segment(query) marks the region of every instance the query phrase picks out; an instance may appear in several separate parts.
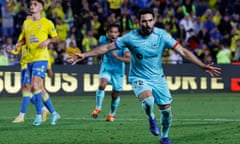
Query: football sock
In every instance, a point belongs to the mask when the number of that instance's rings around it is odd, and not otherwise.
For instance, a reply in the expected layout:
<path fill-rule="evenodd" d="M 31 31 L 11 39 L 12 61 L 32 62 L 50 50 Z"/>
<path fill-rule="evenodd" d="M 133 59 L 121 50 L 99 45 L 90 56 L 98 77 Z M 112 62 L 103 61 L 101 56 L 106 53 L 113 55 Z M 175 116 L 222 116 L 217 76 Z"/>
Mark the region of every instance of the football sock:
<path fill-rule="evenodd" d="M 96 92 L 96 108 L 100 110 L 101 110 L 103 101 L 105 95 L 105 91 L 103 90 L 99 90 L 99 88 Z"/>
<path fill-rule="evenodd" d="M 43 105 L 41 110 L 43 111 L 41 112 L 49 110 Z"/>
<path fill-rule="evenodd" d="M 119 96 L 115 99 L 112 98 L 111 103 L 111 109 L 109 114 L 114 115 L 116 114 L 117 108 L 120 102 L 120 96 Z"/>
<path fill-rule="evenodd" d="M 31 101 L 31 103 L 35 105 L 36 104 L 36 100 L 35 96 L 32 96 Z M 47 109 L 43 104 L 41 101 L 41 111 L 46 111 Z"/>
<path fill-rule="evenodd" d="M 36 101 L 34 102 L 36 102 L 35 105 L 36 110 L 37 114 L 37 115 L 41 115 L 42 101 L 42 95 L 41 90 L 38 90 L 34 91 L 34 96 Z"/>
<path fill-rule="evenodd" d="M 25 114 L 25 113 L 20 112 L 19 115 L 20 117 L 24 118 Z"/>
<path fill-rule="evenodd" d="M 160 122 L 162 125 L 162 137 L 168 137 L 169 130 L 172 122 L 172 116 L 171 107 L 168 107 L 170 108 L 164 110 L 160 110 L 161 114 L 160 118 Z"/>
<path fill-rule="evenodd" d="M 143 100 L 142 101 L 142 107 L 145 113 L 148 117 L 150 119 L 154 119 L 155 118 L 155 114 L 153 112 L 154 104 L 154 100 L 153 96 L 150 96 L 148 97 Z"/>
<path fill-rule="evenodd" d="M 24 117 L 23 113 L 24 114 L 25 114 L 27 110 L 27 108 L 29 104 L 32 94 L 33 93 L 29 92 L 23 91 L 22 94 L 23 98 L 22 99 L 21 111 L 20 111 Z"/>
<path fill-rule="evenodd" d="M 32 96 L 31 99 L 31 103 L 35 105 L 36 101 L 36 100 L 35 96 Z"/>
<path fill-rule="evenodd" d="M 48 94 L 45 94 L 47 95 L 43 97 L 44 105 L 46 106 L 50 113 L 56 112 L 55 111 L 55 109 Z"/>

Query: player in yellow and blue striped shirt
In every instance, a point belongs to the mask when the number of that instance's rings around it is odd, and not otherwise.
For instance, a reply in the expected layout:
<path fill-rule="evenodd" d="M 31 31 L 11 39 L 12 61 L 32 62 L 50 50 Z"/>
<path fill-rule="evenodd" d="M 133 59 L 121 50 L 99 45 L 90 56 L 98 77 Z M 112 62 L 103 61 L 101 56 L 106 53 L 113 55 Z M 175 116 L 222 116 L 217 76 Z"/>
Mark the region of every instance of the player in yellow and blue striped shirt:
<path fill-rule="evenodd" d="M 26 73 L 28 73 L 30 78 L 34 96 L 36 100 L 36 105 L 35 103 L 36 111 L 36 115 L 35 119 L 33 123 L 34 126 L 38 126 L 42 124 L 41 110 L 42 94 L 41 89 L 43 86 L 43 79 L 44 79 L 48 64 L 48 60 L 49 56 L 48 51 L 48 44 L 58 42 L 57 33 L 53 23 L 49 20 L 46 18 L 41 16 L 41 12 L 42 12 L 44 6 L 44 2 L 41 0 L 31 0 L 30 3 L 30 8 L 31 18 L 26 19 L 23 24 L 22 32 L 23 36 L 19 39 L 19 43 L 23 43 L 26 45 L 28 53 L 29 53 L 29 60 L 28 65 L 26 71 Z M 47 98 L 44 98 L 44 103 L 51 113 L 51 124 L 54 125 L 56 124 L 56 120 L 60 117 L 58 113 L 55 110 L 49 97 L 45 97 Z"/>
<path fill-rule="evenodd" d="M 14 55 L 21 55 L 21 62 L 20 60 L 21 68 L 21 76 L 22 94 L 23 98 L 22 99 L 21 109 L 19 115 L 11 122 L 16 123 L 20 123 L 24 122 L 24 117 L 27 110 L 28 105 L 30 101 L 34 104 L 35 104 L 35 99 L 32 95 L 31 88 L 30 78 L 27 74 L 26 71 L 29 57 L 26 49 L 26 45 L 20 46 L 17 45 L 17 47 L 15 50 L 11 50 L 10 53 Z M 45 106 L 42 106 L 42 121 L 45 122 L 49 113 L 49 112 Z M 48 94 L 44 88 L 43 86 L 42 89 L 43 97 L 48 97 Z M 51 67 L 49 63 L 48 70 L 49 71 L 51 71 Z M 22 36 L 21 34 L 20 37 Z M 48 76 L 50 76 L 49 74 Z"/>

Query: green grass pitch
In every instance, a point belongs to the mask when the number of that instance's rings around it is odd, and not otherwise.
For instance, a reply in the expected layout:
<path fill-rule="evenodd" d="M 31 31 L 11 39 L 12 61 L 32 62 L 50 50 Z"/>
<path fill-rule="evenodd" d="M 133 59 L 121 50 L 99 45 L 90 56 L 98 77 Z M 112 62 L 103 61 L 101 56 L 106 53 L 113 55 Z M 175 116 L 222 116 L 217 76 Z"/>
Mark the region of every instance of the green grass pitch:
<path fill-rule="evenodd" d="M 61 117 L 56 126 L 51 126 L 49 120 L 38 127 L 32 126 L 32 122 L 35 115 L 35 109 L 31 104 L 29 107 L 25 118 L 25 122 L 20 124 L 13 124 L 11 122 L 18 113 L 20 109 L 21 97 L 0 97 L 0 144 L 159 144 L 159 137 L 154 136 L 149 132 L 148 123 L 141 107 L 141 104 L 134 95 L 122 95 L 120 105 L 117 112 L 116 118 L 114 122 L 106 122 L 105 120 L 110 108 L 110 97 L 108 92 L 104 100 L 102 111 L 97 119 L 91 119 L 91 113 L 95 105 L 95 96 L 70 96 L 66 97 L 60 96 L 52 96 L 52 101 L 56 109 L 60 113 Z M 173 94 L 174 100 L 172 105 L 173 117 L 173 121 L 169 136 L 174 144 L 240 144 L 240 93 L 189 93 L 187 94 Z M 155 113 L 159 122 L 160 113 L 155 105 Z"/>

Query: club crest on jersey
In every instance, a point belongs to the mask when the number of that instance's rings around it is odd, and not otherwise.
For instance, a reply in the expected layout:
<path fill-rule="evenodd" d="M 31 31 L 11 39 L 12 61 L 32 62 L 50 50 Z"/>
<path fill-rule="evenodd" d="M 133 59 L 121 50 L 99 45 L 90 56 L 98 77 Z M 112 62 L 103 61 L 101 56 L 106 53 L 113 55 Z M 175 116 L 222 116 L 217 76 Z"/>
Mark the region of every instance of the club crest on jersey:
<path fill-rule="evenodd" d="M 36 27 L 40 30 L 41 29 L 41 25 L 39 25 Z"/>
<path fill-rule="evenodd" d="M 157 44 L 154 44 L 152 48 L 155 49 L 157 48 Z"/>

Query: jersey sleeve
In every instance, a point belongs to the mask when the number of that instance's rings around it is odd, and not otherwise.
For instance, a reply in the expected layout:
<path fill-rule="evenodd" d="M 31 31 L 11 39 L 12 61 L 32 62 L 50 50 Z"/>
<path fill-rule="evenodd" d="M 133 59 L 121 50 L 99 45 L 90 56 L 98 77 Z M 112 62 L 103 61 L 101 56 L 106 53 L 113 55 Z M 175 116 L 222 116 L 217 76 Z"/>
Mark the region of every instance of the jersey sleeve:
<path fill-rule="evenodd" d="M 53 39 L 53 37 L 57 37 L 57 33 L 56 29 L 54 25 L 50 20 L 49 23 L 49 34 Z"/>
<path fill-rule="evenodd" d="M 107 36 L 103 36 L 103 35 L 99 37 L 98 44 L 101 45 L 105 43 L 106 43 L 107 38 L 105 37 Z"/>
<path fill-rule="evenodd" d="M 163 34 L 163 38 L 166 46 L 168 48 L 175 48 L 178 43 L 172 36 L 165 31 Z"/>
<path fill-rule="evenodd" d="M 122 36 L 117 38 L 117 39 L 114 44 L 115 44 L 116 48 L 124 48 L 129 47 L 127 45 L 127 41 L 130 39 L 129 34 L 126 34 Z"/>
<path fill-rule="evenodd" d="M 15 55 L 19 55 L 22 50 L 22 46 L 19 46 L 21 47 L 17 47 L 16 49 L 10 51 L 10 54 Z"/>
<path fill-rule="evenodd" d="M 18 37 L 18 42 L 24 39 L 24 32 L 22 31 Z"/>

